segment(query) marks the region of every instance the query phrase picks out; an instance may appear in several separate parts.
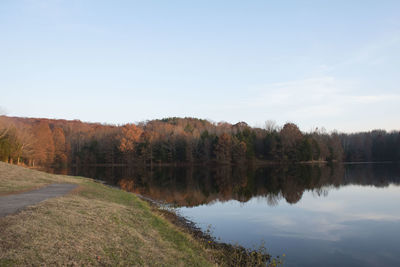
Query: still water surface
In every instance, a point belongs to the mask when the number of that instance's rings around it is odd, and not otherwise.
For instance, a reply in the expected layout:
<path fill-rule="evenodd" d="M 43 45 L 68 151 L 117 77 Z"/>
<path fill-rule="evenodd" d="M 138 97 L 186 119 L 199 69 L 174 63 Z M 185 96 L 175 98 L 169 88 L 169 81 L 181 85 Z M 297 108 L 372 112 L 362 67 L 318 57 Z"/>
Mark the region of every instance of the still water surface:
<path fill-rule="evenodd" d="M 193 221 L 204 230 L 211 226 L 213 234 L 224 242 L 235 243 L 251 248 L 264 242 L 270 254 L 274 256 L 285 254 L 285 266 L 400 266 L 400 166 L 390 164 L 359 164 L 355 165 L 318 166 L 303 165 L 255 168 L 241 167 L 216 167 L 212 168 L 200 167 L 185 168 L 169 167 L 146 169 L 120 167 L 108 168 L 83 168 L 71 170 L 69 174 L 74 174 L 103 179 L 109 183 L 118 185 L 125 190 L 141 194 L 173 205 L 179 213 Z"/>

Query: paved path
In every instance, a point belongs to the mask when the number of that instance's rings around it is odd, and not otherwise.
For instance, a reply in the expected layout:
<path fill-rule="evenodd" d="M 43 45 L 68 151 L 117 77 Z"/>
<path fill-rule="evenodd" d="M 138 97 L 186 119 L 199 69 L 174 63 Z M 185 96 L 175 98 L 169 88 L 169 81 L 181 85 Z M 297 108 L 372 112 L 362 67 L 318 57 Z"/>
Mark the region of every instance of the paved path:
<path fill-rule="evenodd" d="M 72 190 L 77 187 L 77 185 L 71 184 L 51 184 L 51 185 L 35 190 L 23 193 L 11 195 L 4 196 L 0 196 L 0 218 L 10 214 L 15 213 L 24 208 L 28 206 L 36 204 L 47 199 L 56 197 L 64 195 Z"/>

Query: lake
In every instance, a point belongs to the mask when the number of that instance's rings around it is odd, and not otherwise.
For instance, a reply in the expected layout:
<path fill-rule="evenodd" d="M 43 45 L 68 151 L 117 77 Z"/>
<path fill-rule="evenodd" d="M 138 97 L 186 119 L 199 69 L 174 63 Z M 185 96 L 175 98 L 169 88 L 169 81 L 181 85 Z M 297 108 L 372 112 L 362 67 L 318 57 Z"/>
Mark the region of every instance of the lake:
<path fill-rule="evenodd" d="M 259 246 L 264 242 L 269 253 L 274 256 L 285 254 L 285 266 L 400 266 L 400 166 L 392 164 L 340 164 L 331 166 L 308 165 L 270 166 L 259 168 L 243 166 L 197 167 L 155 167 L 151 168 L 105 167 L 76 168 L 69 171 L 69 174 L 86 176 L 104 180 L 110 184 L 118 185 L 125 190 L 133 192 L 173 206 L 179 214 L 193 221 L 203 230 L 211 229 L 214 236 L 224 242 L 240 245 L 251 248 Z"/>

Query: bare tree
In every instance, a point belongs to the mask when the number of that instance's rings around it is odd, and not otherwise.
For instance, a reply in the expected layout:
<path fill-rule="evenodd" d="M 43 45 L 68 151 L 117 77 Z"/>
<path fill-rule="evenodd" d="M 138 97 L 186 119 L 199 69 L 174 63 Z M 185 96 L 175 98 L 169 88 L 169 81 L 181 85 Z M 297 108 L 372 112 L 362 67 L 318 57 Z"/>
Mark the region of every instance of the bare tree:
<path fill-rule="evenodd" d="M 278 131 L 278 127 L 275 121 L 271 120 L 267 120 L 264 127 L 267 132 L 268 133 L 272 133 Z"/>

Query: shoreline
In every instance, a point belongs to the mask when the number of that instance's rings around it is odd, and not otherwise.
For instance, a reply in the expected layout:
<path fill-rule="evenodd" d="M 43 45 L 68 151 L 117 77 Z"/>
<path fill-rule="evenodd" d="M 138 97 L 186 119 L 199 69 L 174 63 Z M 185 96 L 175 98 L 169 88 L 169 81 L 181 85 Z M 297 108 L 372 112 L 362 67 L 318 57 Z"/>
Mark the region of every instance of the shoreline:
<path fill-rule="evenodd" d="M 16 213 L 0 218 L 0 266 L 53 265 L 105 265 L 109 266 L 122 265 L 148 265 L 155 266 L 159 265 L 176 266 L 216 266 L 212 259 L 216 252 L 206 248 L 187 234 L 153 211 L 148 203 L 131 193 L 107 186 L 90 178 L 51 174 L 0 162 L 0 192 L 5 193 L 17 192 L 55 183 L 67 183 L 79 185 L 77 189 L 70 193 L 60 197 L 49 199 L 32 206 L 27 207 Z"/>
<path fill-rule="evenodd" d="M 266 248 L 262 246 L 256 249 L 248 249 L 239 245 L 234 245 L 216 240 L 216 238 L 209 232 L 205 232 L 196 225 L 196 223 L 168 208 L 169 204 L 135 193 L 126 191 L 117 186 L 109 184 L 101 180 L 94 179 L 94 181 L 104 184 L 106 186 L 132 194 L 149 204 L 153 212 L 157 213 L 184 232 L 188 234 L 198 242 L 210 249 L 218 251 L 217 257 L 214 257 L 215 263 L 222 266 L 228 265 L 229 266 L 270 266 L 269 263 L 273 262 L 272 266 L 278 266 L 283 264 L 283 260 L 278 257 L 275 259 L 268 253 Z"/>
<path fill-rule="evenodd" d="M 161 204 L 150 198 L 135 194 L 137 196 L 151 205 L 153 211 L 161 214 L 163 218 L 164 218 L 184 232 L 188 234 L 208 248 L 217 251 L 218 256 L 214 258 L 215 263 L 222 266 L 278 266 L 283 265 L 283 259 L 278 258 L 272 258 L 265 247 L 261 246 L 255 249 L 248 249 L 238 245 L 234 245 L 216 240 L 216 238 L 210 233 L 202 230 L 192 221 L 183 216 L 180 215 L 175 212 L 168 209 L 162 208 Z"/>
<path fill-rule="evenodd" d="M 61 182 L 70 183 L 79 185 L 78 189 L 62 197 L 50 199 L 0 219 L 0 233 L 2 237 L 0 244 L 0 264 L 24 265 L 28 264 L 39 265 L 109 265 L 124 264 L 155 265 L 164 264 L 171 266 L 276 266 L 281 263 L 280 259 L 273 259 L 263 250 L 253 251 L 237 246 L 216 242 L 213 237 L 197 228 L 194 223 L 158 205 L 153 201 L 116 187 L 107 185 L 101 181 L 90 178 L 62 175 L 57 175 L 0 162 L 0 193 L 11 193 Z"/>

